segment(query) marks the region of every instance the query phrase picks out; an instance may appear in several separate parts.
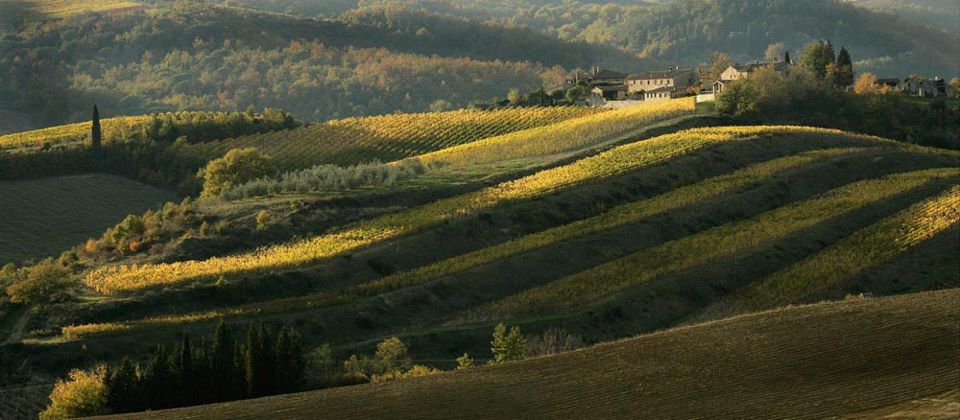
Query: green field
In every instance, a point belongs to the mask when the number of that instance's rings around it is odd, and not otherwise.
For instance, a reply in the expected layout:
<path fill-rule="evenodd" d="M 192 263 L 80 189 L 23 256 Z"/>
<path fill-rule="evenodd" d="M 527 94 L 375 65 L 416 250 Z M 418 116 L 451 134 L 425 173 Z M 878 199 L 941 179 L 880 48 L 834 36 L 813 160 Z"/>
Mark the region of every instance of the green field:
<path fill-rule="evenodd" d="M 116 224 L 128 214 L 139 213 L 177 198 L 175 194 L 116 176 L 92 174 L 25 181 L 0 181 L 0 217 L 4 222 L 0 231 L 0 262 L 19 262 L 23 260 L 57 255 L 61 252 L 81 243 L 88 238 L 101 235 L 105 229 Z"/>
<path fill-rule="evenodd" d="M 493 367 L 480 367 L 437 376 L 166 411 L 139 413 L 125 418 L 260 418 L 276 416 L 287 418 L 694 418 L 825 418 L 853 414 L 957 390 L 959 378 L 960 348 L 955 343 L 960 330 L 960 291 L 956 290 L 816 305 L 756 314 L 661 332 L 572 352 Z"/>

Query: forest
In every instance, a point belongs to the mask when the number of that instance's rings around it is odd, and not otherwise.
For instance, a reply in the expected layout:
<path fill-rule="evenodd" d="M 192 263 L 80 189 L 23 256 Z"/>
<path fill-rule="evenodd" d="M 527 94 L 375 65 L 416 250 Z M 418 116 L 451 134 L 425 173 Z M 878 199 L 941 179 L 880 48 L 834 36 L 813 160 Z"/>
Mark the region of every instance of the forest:
<path fill-rule="evenodd" d="M 187 110 L 239 110 L 270 107 L 283 109 L 304 120 L 323 120 L 343 117 L 447 109 L 502 97 L 512 88 L 530 91 L 559 84 L 569 68 L 598 64 L 631 70 L 646 69 L 642 61 L 613 48 L 558 41 L 530 30 L 506 28 L 433 15 L 385 9 L 365 9 L 334 19 L 301 18 L 228 7 L 213 7 L 197 1 L 179 1 L 170 7 L 119 15 L 76 15 L 58 22 L 27 28 L 16 36 L 6 36 L 0 43 L 0 98 L 8 98 L 0 107 L 28 111 L 43 117 L 45 124 L 86 119 L 90 103 L 100 104 L 105 116 Z"/>

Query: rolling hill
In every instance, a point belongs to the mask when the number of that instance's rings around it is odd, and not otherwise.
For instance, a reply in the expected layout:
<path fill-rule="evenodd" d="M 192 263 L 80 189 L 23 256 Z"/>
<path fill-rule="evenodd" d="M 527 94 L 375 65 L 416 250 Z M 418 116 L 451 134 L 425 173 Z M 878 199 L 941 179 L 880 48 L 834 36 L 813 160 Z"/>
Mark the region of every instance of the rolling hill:
<path fill-rule="evenodd" d="M 751 301 L 750 311 L 837 298 L 849 293 L 887 294 L 956 287 L 955 256 L 936 244 L 955 236 L 959 173 L 955 168 L 956 154 L 837 131 L 799 127 L 723 127 L 689 130 L 614 146 L 607 151 L 485 188 L 335 228 L 327 234 L 225 257 L 176 263 L 106 266 L 87 275 L 87 285 L 108 295 L 95 303 L 64 310 L 61 324 L 67 341 L 54 346 L 28 347 L 58 355 L 80 345 L 103 357 L 142 347 L 144 334 L 206 329 L 220 317 L 240 324 L 252 316 L 312 326 L 305 339 L 314 346 L 329 341 L 342 353 L 366 349 L 375 338 L 400 333 L 419 357 L 445 361 L 465 350 L 485 355 L 483 337 L 495 321 L 507 319 L 534 333 L 557 325 L 597 342 L 675 326 L 694 319 L 709 320 L 730 312 L 711 309 L 762 285 L 779 283 L 780 271 L 819 269 L 839 257 L 847 266 L 824 283 L 812 282 L 799 291 Z M 906 258 L 928 261 L 930 275 L 889 288 Z M 872 259 L 849 260 L 841 256 L 870 247 Z M 470 148 L 503 147 L 500 141 L 480 141 Z M 533 130 L 548 133 L 555 127 L 576 127 L 573 121 Z M 474 161 L 443 168 L 454 172 L 478 163 Z"/>
<path fill-rule="evenodd" d="M 55 256 L 118 223 L 128 214 L 139 213 L 177 198 L 173 193 L 115 176 L 93 174 L 24 181 L 0 181 L 0 218 L 6 221 L 0 235 L 0 265 L 10 262 L 19 263 L 23 260 Z"/>
<path fill-rule="evenodd" d="M 365 385 L 222 404 L 135 414 L 122 418 L 260 418 L 280 415 L 286 418 L 507 418 L 599 417 L 604 418 L 686 418 L 703 417 L 754 418 L 819 418 L 843 416 L 955 391 L 960 377 L 956 367 L 960 360 L 960 350 L 956 338 L 960 331 L 960 291 L 954 289 L 879 299 L 855 300 L 783 309 L 668 330 L 573 352 L 491 367 L 482 367 L 389 383 Z"/>

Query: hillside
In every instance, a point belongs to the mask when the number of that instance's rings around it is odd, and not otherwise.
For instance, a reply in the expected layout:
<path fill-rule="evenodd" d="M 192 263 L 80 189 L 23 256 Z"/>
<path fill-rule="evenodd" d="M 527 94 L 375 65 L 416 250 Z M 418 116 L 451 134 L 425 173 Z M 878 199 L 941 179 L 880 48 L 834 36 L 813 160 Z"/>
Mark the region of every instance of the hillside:
<path fill-rule="evenodd" d="M 804 45 L 812 41 L 828 39 L 838 46 L 843 45 L 852 53 L 860 71 L 870 71 L 885 77 L 905 77 L 915 72 L 949 78 L 957 75 L 956 58 L 960 53 L 960 28 L 956 25 L 960 14 L 957 3 L 951 0 L 923 0 L 901 1 L 877 0 L 818 0 L 798 2 L 767 0 L 724 0 L 707 2 L 695 0 L 673 0 L 654 2 L 630 1 L 576 1 L 486 0 L 466 3 L 450 0 L 385 0 L 374 2 L 341 2 L 339 12 L 355 3 L 400 5 L 413 10 L 419 9 L 477 20 L 524 26 L 563 40 L 588 42 L 597 45 L 611 45 L 633 51 L 645 58 L 656 59 L 669 65 L 679 64 L 693 66 L 707 61 L 713 52 L 729 53 L 740 63 L 762 59 L 765 50 L 769 44 L 784 43 L 795 59 Z M 272 0 L 267 2 L 244 2 L 254 7 L 263 7 L 309 14 L 328 12 L 294 0 Z"/>
<path fill-rule="evenodd" d="M 778 310 L 675 329 L 597 346 L 584 350 L 493 367 L 481 367 L 424 378 L 265 398 L 240 402 L 131 415 L 126 418 L 259 418 L 281 414 L 287 418 L 487 418 L 626 417 L 689 418 L 706 416 L 732 418 L 823 418 L 852 414 L 956 390 L 960 352 L 956 338 L 960 331 L 960 290 L 952 290 L 882 299 L 855 300 Z"/>
<path fill-rule="evenodd" d="M 951 0 L 845 0 L 855 5 L 877 12 L 891 14 L 918 24 L 928 26 L 952 33 L 956 33 L 960 28 L 957 23 L 960 18 L 960 4 Z"/>
<path fill-rule="evenodd" d="M 512 88 L 527 92 L 559 84 L 570 68 L 603 65 L 632 71 L 660 67 L 614 48 L 562 41 L 522 28 L 510 28 L 421 12 L 374 8 L 339 17 L 311 18 L 189 1 L 145 11 L 115 15 L 88 14 L 52 23 L 0 40 L 0 75 L 15 82 L 0 87 L 0 106 L 32 112 L 49 124 L 82 120 L 95 101 L 107 115 L 132 115 L 166 111 L 203 110 L 238 111 L 270 107 L 284 109 L 304 121 L 406 112 L 453 109 L 504 98 Z M 96 57 L 83 55 L 88 51 L 102 51 Z M 128 40 L 120 46 L 116 39 Z"/>
<path fill-rule="evenodd" d="M 220 317 L 240 325 L 254 316 L 310 326 L 304 339 L 312 347 L 329 341 L 340 355 L 366 350 L 377 337 L 400 334 L 418 358 L 448 361 L 464 351 L 485 355 L 485 338 L 493 321 L 508 319 L 533 333 L 560 326 L 595 343 L 745 310 L 725 302 L 758 287 L 782 283 L 780 272 L 821 270 L 840 257 L 843 270 L 785 293 L 740 300 L 752 311 L 867 292 L 882 295 L 955 287 L 957 256 L 948 245 L 957 233 L 956 154 L 836 131 L 798 127 L 730 127 L 697 129 L 655 137 L 625 127 L 565 145 L 550 142 L 548 150 L 532 148 L 539 132 L 546 142 L 558 133 L 590 132 L 591 123 L 611 128 L 611 119 L 637 120 L 628 110 L 610 112 L 439 151 L 450 164 L 427 174 L 437 186 L 450 175 L 515 167 L 502 157 L 512 155 L 525 165 L 556 160 L 560 166 L 533 172 L 518 172 L 515 180 L 412 204 L 349 222 L 339 222 L 323 234 L 215 258 L 151 264 L 102 266 L 85 276 L 86 292 L 95 302 L 61 305 L 56 321 L 64 335 L 39 335 L 21 350 L 48 354 L 51 362 L 83 345 L 90 354 L 107 359 L 145 346 L 143 338 L 206 330 Z M 314 202 L 299 215 L 329 214 L 342 205 L 357 206 L 352 212 L 369 212 L 360 194 L 351 202 Z M 924 265 L 927 275 L 902 282 L 899 269 L 911 264 Z M 870 248 L 871 259 L 850 259 L 842 255 Z M 58 369 L 54 362 L 35 365 L 38 370 Z M 279 212 L 289 201 L 277 200 Z"/>
<path fill-rule="evenodd" d="M 0 181 L 0 219 L 14 222 L 4 224 L 4 228 L 0 234 L 0 264 L 57 255 L 116 224 L 129 214 L 157 207 L 167 201 L 176 200 L 176 194 L 118 177 L 106 175 L 80 175 L 25 181 Z"/>

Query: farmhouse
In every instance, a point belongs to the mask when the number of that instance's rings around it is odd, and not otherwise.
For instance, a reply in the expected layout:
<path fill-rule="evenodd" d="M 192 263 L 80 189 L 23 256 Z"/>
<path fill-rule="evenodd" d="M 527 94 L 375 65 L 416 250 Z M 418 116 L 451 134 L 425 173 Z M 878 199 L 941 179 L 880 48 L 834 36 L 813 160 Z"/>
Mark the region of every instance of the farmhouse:
<path fill-rule="evenodd" d="M 756 70 L 761 68 L 770 67 L 781 74 L 788 72 L 790 64 L 783 62 L 777 62 L 773 63 L 755 63 L 740 65 L 742 64 L 733 64 L 720 74 L 720 80 L 726 82 L 738 80 L 747 77 Z"/>
<path fill-rule="evenodd" d="M 677 66 L 676 68 L 664 71 L 654 71 L 631 75 L 627 77 L 628 94 L 643 92 L 646 97 L 646 92 L 653 90 L 661 90 L 668 87 L 671 91 L 682 91 L 695 84 L 698 78 L 695 71 L 691 69 L 681 69 Z"/>
<path fill-rule="evenodd" d="M 921 97 L 938 97 L 947 95 L 946 82 L 941 77 L 936 77 L 929 79 L 916 75 L 912 75 L 904 80 L 902 87 L 903 92 L 909 95 L 913 95 Z"/>
<path fill-rule="evenodd" d="M 627 76 L 626 74 L 598 67 L 594 67 L 589 73 L 581 71 L 575 72 L 569 80 L 568 78 L 568 84 L 573 86 L 581 84 L 586 84 L 592 87 L 600 86 L 623 85 Z"/>
<path fill-rule="evenodd" d="M 720 74 L 720 78 L 712 84 L 712 89 L 714 94 L 722 92 L 728 83 L 745 78 L 757 70 L 763 68 L 771 68 L 778 73 L 785 74 L 789 72 L 791 64 L 784 62 L 776 62 L 774 63 L 754 63 L 742 65 L 738 64 L 732 65 Z"/>
<path fill-rule="evenodd" d="M 627 96 L 627 86 L 620 84 L 622 85 L 600 86 L 594 87 L 591 91 L 591 103 L 596 104 L 602 104 L 603 101 L 616 101 L 625 100 Z"/>

